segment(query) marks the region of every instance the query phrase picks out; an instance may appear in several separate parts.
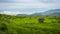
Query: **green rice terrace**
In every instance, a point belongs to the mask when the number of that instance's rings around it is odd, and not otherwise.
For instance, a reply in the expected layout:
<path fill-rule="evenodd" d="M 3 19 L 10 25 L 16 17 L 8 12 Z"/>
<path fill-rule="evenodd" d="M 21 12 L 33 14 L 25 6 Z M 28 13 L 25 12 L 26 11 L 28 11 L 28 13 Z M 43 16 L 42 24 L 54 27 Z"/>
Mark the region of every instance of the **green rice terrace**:
<path fill-rule="evenodd" d="M 8 15 L 0 14 L 0 34 L 60 34 L 60 16 L 14 16 Z M 45 19 L 43 23 L 39 22 L 38 18 L 39 19 L 40 18 L 44 18 Z"/>

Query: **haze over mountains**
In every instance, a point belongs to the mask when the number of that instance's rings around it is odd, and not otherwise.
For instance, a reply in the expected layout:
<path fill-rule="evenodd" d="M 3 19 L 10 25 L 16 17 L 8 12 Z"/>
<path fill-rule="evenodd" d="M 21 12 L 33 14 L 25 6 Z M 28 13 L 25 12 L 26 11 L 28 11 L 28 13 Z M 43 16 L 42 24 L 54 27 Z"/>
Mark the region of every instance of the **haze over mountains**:
<path fill-rule="evenodd" d="M 60 9 L 51 9 L 53 10 L 49 10 L 44 12 L 34 13 L 29 15 L 25 14 L 17 14 L 17 16 L 60 16 Z M 3 11 L 0 11 L 0 15 L 1 13 Z"/>
<path fill-rule="evenodd" d="M 43 13 L 45 15 L 57 16 L 58 15 L 59 17 L 60 13 L 60 9 L 52 9 L 54 10 L 49 10 Z"/>
<path fill-rule="evenodd" d="M 51 10 L 50 10 L 43 12 L 31 14 L 30 16 L 60 16 L 60 9 L 53 9 Z M 26 14 L 18 14 L 18 16 L 26 16 Z"/>

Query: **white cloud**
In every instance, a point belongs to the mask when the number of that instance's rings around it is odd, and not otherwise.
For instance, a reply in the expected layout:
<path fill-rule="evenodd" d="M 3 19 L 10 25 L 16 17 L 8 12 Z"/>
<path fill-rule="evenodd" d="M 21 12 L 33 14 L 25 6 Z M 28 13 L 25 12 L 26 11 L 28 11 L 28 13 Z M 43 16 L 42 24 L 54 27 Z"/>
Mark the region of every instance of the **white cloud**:
<path fill-rule="evenodd" d="M 2 11 L 4 12 L 0 12 L 0 14 L 5 14 L 12 15 L 23 14 L 29 14 L 27 15 L 32 14 L 35 12 L 26 12 L 14 11 Z"/>
<path fill-rule="evenodd" d="M 37 0 L 9 0 L 14 2 L 17 3 L 36 3 Z"/>
<path fill-rule="evenodd" d="M 22 9 L 20 10 L 28 8 L 37 8 L 42 9 L 43 7 L 43 11 L 45 9 L 58 8 L 60 8 L 60 4 L 58 2 L 60 1 L 54 0 L 43 0 L 39 1 L 41 0 L 8 0 L 8 1 L 12 1 L 16 3 L 7 3 L 9 2 L 5 3 L 0 3 L 0 10 L 6 10 L 2 12 L 6 14 L 27 14 L 31 13 L 30 14 L 35 12 L 31 12 L 26 10 L 28 12 L 20 11 L 16 9 Z M 45 2 L 46 1 L 46 2 L 49 1 L 50 2 L 51 1 L 55 1 L 52 3 L 44 3 Z M 13 11 L 6 11 L 8 10 L 15 10 Z M 39 11 L 34 11 L 37 12 Z M 43 1 L 44 1 L 44 2 L 41 2 Z M 31 9 L 33 10 L 35 9 Z M 18 11 L 15 11 L 16 10 Z M 7 1 L 7 0 L 6 0 L 6 1 Z"/>
<path fill-rule="evenodd" d="M 0 13 L 3 14 L 15 15 L 18 13 L 20 12 L 18 12 L 8 11 L 4 11 Z"/>
<path fill-rule="evenodd" d="M 60 4 L 51 3 L 53 4 L 49 3 L 50 4 L 41 3 L 2 3 L 1 5 L 0 3 L 0 7 L 7 8 L 19 8 L 17 9 L 22 8 L 45 8 L 49 7 L 60 6 Z"/>

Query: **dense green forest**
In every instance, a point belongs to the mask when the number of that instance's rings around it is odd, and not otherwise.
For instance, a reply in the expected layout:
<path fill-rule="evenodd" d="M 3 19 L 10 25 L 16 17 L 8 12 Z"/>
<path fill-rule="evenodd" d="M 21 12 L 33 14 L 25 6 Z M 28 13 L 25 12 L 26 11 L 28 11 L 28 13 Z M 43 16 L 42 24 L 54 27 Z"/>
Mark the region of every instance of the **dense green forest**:
<path fill-rule="evenodd" d="M 60 16 L 16 16 L 8 15 L 0 14 L 0 34 L 60 34 Z M 37 20 L 40 18 L 44 18 L 45 19 L 43 23 L 41 23 Z"/>

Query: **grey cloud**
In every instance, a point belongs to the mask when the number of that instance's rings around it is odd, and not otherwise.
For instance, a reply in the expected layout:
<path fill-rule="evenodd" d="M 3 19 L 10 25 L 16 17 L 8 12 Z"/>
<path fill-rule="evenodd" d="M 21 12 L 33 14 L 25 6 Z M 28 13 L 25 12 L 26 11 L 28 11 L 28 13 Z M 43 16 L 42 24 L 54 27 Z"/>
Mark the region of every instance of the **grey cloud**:
<path fill-rule="evenodd" d="M 39 2 L 48 3 L 60 3 L 60 0 L 38 0 Z"/>
<path fill-rule="evenodd" d="M 10 0 L 0 0 L 0 3 L 14 3 L 14 1 Z"/>

